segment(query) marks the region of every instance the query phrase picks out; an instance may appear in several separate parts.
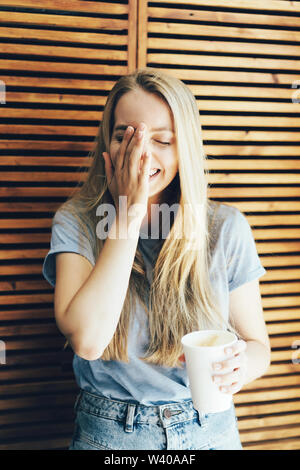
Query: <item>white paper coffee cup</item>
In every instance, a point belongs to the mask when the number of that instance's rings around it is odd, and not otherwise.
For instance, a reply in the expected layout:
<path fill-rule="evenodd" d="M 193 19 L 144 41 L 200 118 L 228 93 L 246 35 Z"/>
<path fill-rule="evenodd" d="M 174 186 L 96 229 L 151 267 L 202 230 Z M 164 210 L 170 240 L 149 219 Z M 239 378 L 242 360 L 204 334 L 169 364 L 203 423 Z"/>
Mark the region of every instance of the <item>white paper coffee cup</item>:
<path fill-rule="evenodd" d="M 225 347 L 231 347 L 237 340 L 237 336 L 229 331 L 221 330 L 203 330 L 190 333 L 184 336 L 181 341 L 183 347 L 193 403 L 195 409 L 201 413 L 211 413 L 223 411 L 229 409 L 232 403 L 232 395 L 220 391 L 218 384 L 213 381 L 213 375 L 218 373 L 211 368 L 213 363 L 226 359 L 226 355 L 224 351 Z"/>

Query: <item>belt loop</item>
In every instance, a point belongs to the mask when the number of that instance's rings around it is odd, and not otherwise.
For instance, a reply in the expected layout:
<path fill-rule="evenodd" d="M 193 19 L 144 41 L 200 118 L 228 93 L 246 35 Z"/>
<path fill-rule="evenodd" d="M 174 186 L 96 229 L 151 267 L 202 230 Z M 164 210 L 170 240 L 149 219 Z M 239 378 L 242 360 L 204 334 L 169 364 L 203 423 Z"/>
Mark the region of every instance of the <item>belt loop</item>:
<path fill-rule="evenodd" d="M 207 415 L 204 413 L 197 411 L 198 415 L 198 417 L 199 423 L 202 428 L 206 426 L 207 424 Z"/>
<path fill-rule="evenodd" d="M 135 404 L 131 404 L 129 403 L 127 407 L 127 413 L 125 427 L 125 432 L 133 432 L 133 425 L 135 410 L 136 406 Z"/>

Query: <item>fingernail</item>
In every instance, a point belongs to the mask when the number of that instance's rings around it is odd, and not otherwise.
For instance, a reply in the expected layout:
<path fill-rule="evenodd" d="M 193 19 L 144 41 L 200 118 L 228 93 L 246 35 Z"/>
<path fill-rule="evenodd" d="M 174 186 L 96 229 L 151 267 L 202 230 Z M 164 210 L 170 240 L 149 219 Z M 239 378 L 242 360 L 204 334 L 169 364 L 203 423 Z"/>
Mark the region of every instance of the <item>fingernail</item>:
<path fill-rule="evenodd" d="M 214 379 L 213 379 L 215 383 L 220 383 L 221 382 L 221 378 L 217 376 L 214 376 Z"/>
<path fill-rule="evenodd" d="M 217 363 L 216 364 L 215 363 L 213 367 L 214 369 L 215 370 L 220 370 L 222 368 L 221 364 Z"/>
<path fill-rule="evenodd" d="M 229 355 L 230 354 L 234 353 L 233 352 L 232 348 L 227 348 L 226 350 L 225 348 L 225 353 Z"/>

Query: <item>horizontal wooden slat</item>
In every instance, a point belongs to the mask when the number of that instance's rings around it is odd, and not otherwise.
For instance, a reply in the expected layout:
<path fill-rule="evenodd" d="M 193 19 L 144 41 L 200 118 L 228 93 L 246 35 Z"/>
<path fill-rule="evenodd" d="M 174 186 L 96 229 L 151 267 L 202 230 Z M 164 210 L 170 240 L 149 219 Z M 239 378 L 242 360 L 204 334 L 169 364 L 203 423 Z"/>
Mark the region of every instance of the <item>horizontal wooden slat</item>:
<path fill-rule="evenodd" d="M 238 421 L 238 427 L 240 431 L 248 429 L 259 429 L 264 427 L 273 426 L 287 425 L 292 424 L 298 424 L 300 421 L 300 413 L 295 413 L 291 414 L 287 414 L 275 416 L 263 416 L 258 418 L 252 417 L 254 418 L 240 419 Z"/>
<path fill-rule="evenodd" d="M 97 30 L 102 29 L 119 31 L 128 30 L 128 21 L 124 19 L 104 18 L 98 17 L 80 16 L 69 14 L 62 15 L 56 14 L 47 14 L 8 11 L 1 11 L 0 24 L 6 22 L 20 24 L 34 25 L 36 28 L 37 25 L 58 26 L 87 29 L 92 29 Z"/>
<path fill-rule="evenodd" d="M 1 45 L 1 38 L 0 41 L 0 46 L 2 50 L 5 46 L 5 53 L 23 55 L 25 60 L 27 55 L 34 56 L 34 55 L 39 56 L 55 58 L 63 57 L 67 63 L 69 58 L 76 58 L 80 57 L 85 60 L 93 59 L 102 60 L 112 60 L 127 61 L 127 51 L 108 49 L 103 49 L 85 48 L 56 46 L 34 45 L 26 44 L 25 48 L 23 44 L 9 44 Z M 1 28 L 0 30 L 0 36 L 1 34 Z"/>
<path fill-rule="evenodd" d="M 274 40 L 274 34 L 276 34 L 276 40 L 281 41 L 297 41 L 299 36 L 297 31 L 290 30 L 286 31 L 282 29 L 276 29 L 276 33 L 273 29 L 254 28 L 227 26 L 216 26 L 196 24 L 185 24 L 181 24 L 170 22 L 160 22 L 152 21 L 148 23 L 148 33 L 171 34 L 181 35 L 206 36 L 211 36 L 215 39 L 224 37 L 232 39 L 237 38 L 241 39 L 270 40 Z"/>
<path fill-rule="evenodd" d="M 246 72 L 234 71 L 234 81 L 237 83 L 247 82 L 247 86 L 250 83 L 262 84 L 266 83 L 275 84 L 282 84 L 290 86 L 299 77 L 295 74 L 290 74 L 286 73 L 282 74 L 277 71 L 272 73 L 270 72 Z M 213 80 L 212 77 L 212 72 L 210 71 L 189 69 L 190 70 L 182 69 L 168 68 L 167 73 L 182 80 L 198 80 L 218 82 L 233 82 L 233 71 L 223 71 L 213 70 Z M 0 62 L 0 68 L 1 66 L 1 60 Z"/>
<path fill-rule="evenodd" d="M 247 430 L 241 431 L 241 439 L 246 442 L 257 441 L 257 442 L 265 440 L 283 439 L 292 437 L 296 437 L 300 438 L 300 424 L 293 424 L 295 425 L 283 426 L 273 426 L 269 429 L 260 430 Z M 299 446 L 300 448 L 300 443 Z"/>
<path fill-rule="evenodd" d="M 226 11 L 226 7 L 232 9 L 234 8 L 242 10 L 244 9 L 249 10 L 253 9 L 258 11 L 261 10 L 266 11 L 266 10 L 282 12 L 288 12 L 293 13 L 300 12 L 300 6 L 297 1 L 273 0 L 265 0 L 262 2 L 259 0 L 247 0 L 243 1 L 237 0 L 230 0 L 230 4 L 226 5 L 222 0 L 213 0 L 213 6 Z M 207 7 L 211 8 L 212 4 L 211 0 L 188 0 L 188 5 L 195 5 L 203 7 Z M 186 3 L 182 0 L 165 0 L 164 3 L 166 4 L 170 4 L 176 8 L 176 5 Z M 154 1 L 153 4 L 157 3 L 157 1 Z"/>
<path fill-rule="evenodd" d="M 48 62 L 27 60 L 8 60 L 0 59 L 0 70 L 8 70 L 12 73 L 13 70 L 22 71 L 47 72 L 54 72 L 62 74 L 68 73 L 77 74 L 83 74 L 83 67 L 81 63 L 63 62 L 54 62 L 46 61 Z M 84 66 L 84 75 L 124 75 L 128 73 L 127 66 L 102 64 L 90 64 L 86 63 Z"/>
<path fill-rule="evenodd" d="M 253 43 L 249 42 L 238 42 L 217 40 L 211 41 L 204 39 L 187 39 L 163 38 L 149 37 L 147 43 L 149 49 L 182 51 L 205 52 L 228 54 L 228 53 L 237 54 L 235 53 L 249 54 L 253 55 Z M 260 43 L 259 46 L 259 54 L 280 55 L 298 56 L 300 46 L 296 45 L 284 44 Z M 197 90 L 197 87 L 202 87 L 202 85 L 190 85 L 193 90 Z M 231 90 L 235 93 L 239 93 L 239 88 L 235 92 Z M 206 87 L 210 87 L 208 84 Z"/>
<path fill-rule="evenodd" d="M 292 401 L 283 401 L 281 400 L 276 402 L 270 403 L 260 403 L 236 404 L 236 413 L 238 418 L 246 416 L 255 416 L 263 414 L 270 414 L 300 411 L 300 400 Z M 234 394 L 234 403 L 235 401 L 238 394 Z"/>
<path fill-rule="evenodd" d="M 182 54 L 178 55 L 164 52 L 160 53 L 148 53 L 148 60 L 150 64 L 162 64 L 175 65 L 180 63 L 184 66 L 190 67 L 190 66 L 213 67 L 231 67 L 255 69 L 276 69 L 294 71 L 299 71 L 300 67 L 300 62 L 292 59 L 284 59 L 258 58 L 242 57 L 212 56 L 197 54 Z"/>
<path fill-rule="evenodd" d="M 53 36 L 53 31 L 49 29 L 26 28 L 26 25 L 17 28 L 9 27 L 2 27 L 0 22 L 0 38 L 20 39 L 34 39 L 35 41 L 39 40 L 55 42 L 60 41 L 74 43 L 106 45 L 112 45 L 123 46 L 128 44 L 128 39 L 127 35 L 114 35 L 107 33 L 99 33 L 70 31 L 61 31 L 55 30 L 55 36 Z M 18 77 L 9 77 L 11 81 Z M 119 6 L 126 6 L 122 5 L 115 4 Z M 101 2 L 99 5 L 103 5 Z M 34 81 L 34 77 L 31 77 Z"/>
<path fill-rule="evenodd" d="M 296 387 L 286 387 L 270 389 L 265 389 L 261 391 L 260 390 L 256 391 L 242 391 L 236 395 L 235 399 L 235 403 L 261 402 L 275 400 L 284 400 L 295 399 L 299 398 L 300 387 L 294 386 Z"/>
<path fill-rule="evenodd" d="M 299 319 L 300 317 L 300 305 L 299 308 L 294 309 L 290 309 L 270 310 L 265 310 L 264 313 L 264 317 L 266 321 L 280 321 L 288 319 L 293 320 Z"/>
<path fill-rule="evenodd" d="M 101 13 L 110 14 L 126 14 L 128 11 L 128 5 L 115 3 L 112 12 L 112 6 L 110 2 L 105 3 L 85 0 L 84 2 L 77 0 L 43 0 L 42 6 L 45 14 L 47 14 L 47 9 L 60 11 L 59 10 L 71 12 Z M 5 0 L 0 4 L 3 6 L 24 7 L 31 8 L 35 8 L 40 7 L 35 0 Z"/>
<path fill-rule="evenodd" d="M 206 22 L 231 23 L 242 23 L 252 25 L 262 25 L 286 27 L 298 27 L 298 17 L 279 15 L 271 15 L 247 13 L 242 13 L 222 11 L 215 12 L 215 11 L 196 10 L 188 9 L 176 9 L 176 7 L 172 9 L 160 7 L 149 7 L 148 12 L 149 18 L 169 20 L 178 20 Z"/>
<path fill-rule="evenodd" d="M 244 444 L 243 448 L 246 450 L 255 450 L 257 451 L 262 450 L 266 451 L 279 450 L 283 451 L 288 450 L 295 450 L 300 449 L 299 439 L 299 435 L 296 439 L 282 439 L 278 440 L 268 441 L 257 442 L 253 444 L 250 443 Z"/>

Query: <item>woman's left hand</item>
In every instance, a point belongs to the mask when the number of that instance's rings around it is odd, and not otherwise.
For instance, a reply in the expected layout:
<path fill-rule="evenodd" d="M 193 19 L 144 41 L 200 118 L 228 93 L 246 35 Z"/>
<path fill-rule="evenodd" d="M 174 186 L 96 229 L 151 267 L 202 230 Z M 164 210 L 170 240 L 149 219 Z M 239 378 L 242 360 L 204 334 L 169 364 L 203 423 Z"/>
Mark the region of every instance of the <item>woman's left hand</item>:
<path fill-rule="evenodd" d="M 235 344 L 229 347 L 225 347 L 224 351 L 227 358 L 224 360 L 213 364 L 213 368 L 214 372 L 213 377 L 214 382 L 219 385 L 220 391 L 229 394 L 235 394 L 242 388 L 245 382 L 247 367 L 247 357 L 246 353 L 247 343 L 242 340 L 238 340 Z"/>

